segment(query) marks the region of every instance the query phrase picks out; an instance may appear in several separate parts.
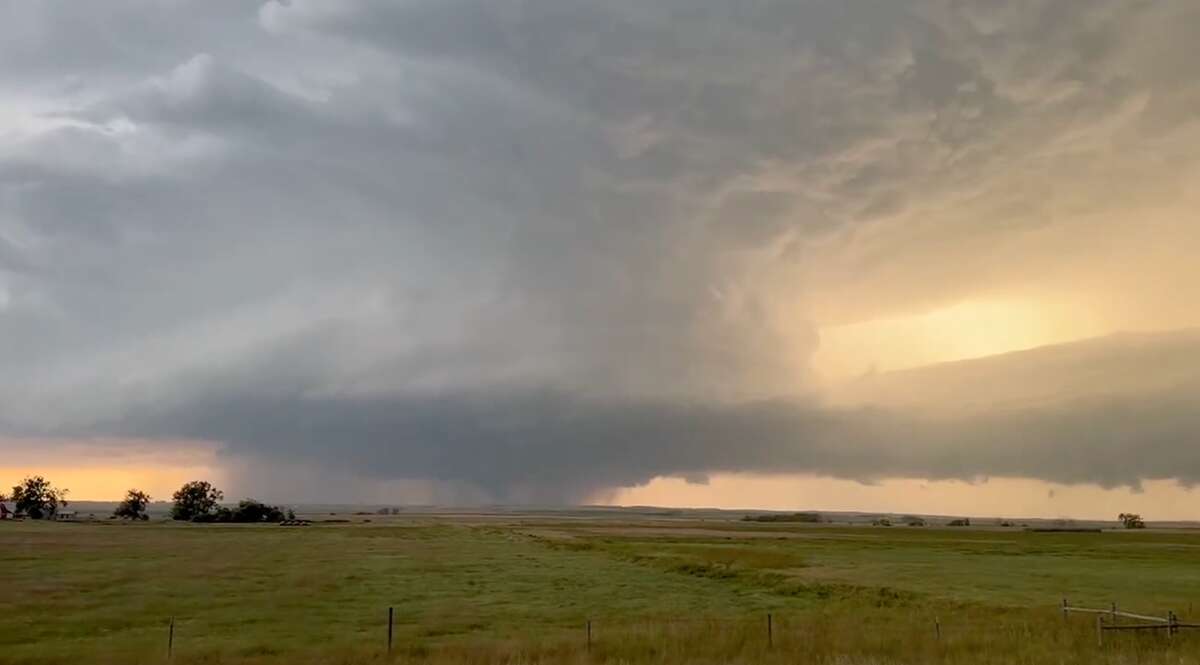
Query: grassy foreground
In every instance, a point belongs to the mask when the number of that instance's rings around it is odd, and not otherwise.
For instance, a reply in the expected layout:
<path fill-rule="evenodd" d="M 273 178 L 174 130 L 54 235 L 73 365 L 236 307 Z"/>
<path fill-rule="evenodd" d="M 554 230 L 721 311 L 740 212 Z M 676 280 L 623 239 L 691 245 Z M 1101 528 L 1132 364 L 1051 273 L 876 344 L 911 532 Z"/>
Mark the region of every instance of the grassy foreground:
<path fill-rule="evenodd" d="M 0 523 L 0 663 L 165 663 L 169 620 L 175 618 L 174 663 L 546 662 L 995 663 L 1200 663 L 1200 634 L 1108 634 L 1098 647 L 1094 618 L 1076 615 L 1065 621 L 1056 606 L 1065 595 L 1075 604 L 1163 614 L 1169 608 L 1191 621 L 1200 591 L 1200 533 L 1046 534 L 1010 530 L 835 527 L 692 520 L 426 517 L 305 528 L 95 523 L 66 524 Z M 395 607 L 394 652 L 386 654 L 387 607 Z"/>

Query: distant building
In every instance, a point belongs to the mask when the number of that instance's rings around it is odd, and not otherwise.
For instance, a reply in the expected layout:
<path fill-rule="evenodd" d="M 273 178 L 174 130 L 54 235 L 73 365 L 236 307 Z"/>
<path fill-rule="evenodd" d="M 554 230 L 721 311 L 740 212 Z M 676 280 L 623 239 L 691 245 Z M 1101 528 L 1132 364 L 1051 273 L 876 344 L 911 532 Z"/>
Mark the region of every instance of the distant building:
<path fill-rule="evenodd" d="M 55 514 L 55 519 L 61 521 L 74 521 L 77 517 L 77 512 L 73 511 L 61 511 Z"/>
<path fill-rule="evenodd" d="M 10 509 L 6 503 L 0 501 L 0 520 L 10 520 L 23 519 L 24 515 L 15 511 L 14 509 Z"/>

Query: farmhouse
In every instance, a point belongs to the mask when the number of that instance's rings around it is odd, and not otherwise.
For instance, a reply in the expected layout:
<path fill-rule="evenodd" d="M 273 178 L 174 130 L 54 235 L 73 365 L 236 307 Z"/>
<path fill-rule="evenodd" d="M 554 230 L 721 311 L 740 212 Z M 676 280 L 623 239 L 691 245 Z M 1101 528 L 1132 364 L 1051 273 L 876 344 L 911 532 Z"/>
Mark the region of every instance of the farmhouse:
<path fill-rule="evenodd" d="M 7 520 L 15 518 L 15 514 L 10 511 L 6 503 L 0 501 L 0 520 Z"/>

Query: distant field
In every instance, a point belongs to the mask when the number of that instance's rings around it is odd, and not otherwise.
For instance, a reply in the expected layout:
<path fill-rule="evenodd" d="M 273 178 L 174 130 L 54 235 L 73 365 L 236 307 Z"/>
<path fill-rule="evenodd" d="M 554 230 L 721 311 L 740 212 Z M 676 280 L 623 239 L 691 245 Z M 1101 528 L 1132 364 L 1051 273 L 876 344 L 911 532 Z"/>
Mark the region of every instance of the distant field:
<path fill-rule="evenodd" d="M 1113 601 L 1130 610 L 1161 614 L 1170 608 L 1189 621 L 1200 598 L 1200 532 L 1027 533 L 1016 529 L 856 527 L 597 515 L 511 515 L 402 516 L 301 528 L 196 525 L 88 523 L 70 524 L 0 523 L 0 663 L 160 663 L 166 661 L 168 621 L 176 619 L 174 661 L 179 663 L 534 662 L 712 662 L 947 663 L 1198 662 L 1200 634 L 1107 634 L 1105 646 L 1097 647 L 1094 618 L 1078 616 L 1065 623 L 1057 607 L 1065 595 L 1075 604 L 1106 607 Z M 387 607 L 395 607 L 394 654 L 385 655 Z M 592 647 L 588 650 L 586 622 L 592 621 Z"/>

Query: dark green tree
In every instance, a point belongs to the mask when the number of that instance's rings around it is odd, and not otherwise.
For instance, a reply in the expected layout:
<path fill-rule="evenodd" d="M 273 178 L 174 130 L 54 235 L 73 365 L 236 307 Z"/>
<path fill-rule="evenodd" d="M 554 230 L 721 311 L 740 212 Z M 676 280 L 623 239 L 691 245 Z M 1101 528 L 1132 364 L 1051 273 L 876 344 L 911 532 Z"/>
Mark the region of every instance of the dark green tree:
<path fill-rule="evenodd" d="M 223 493 L 206 481 L 193 481 L 185 484 L 172 496 L 173 504 L 171 512 L 172 519 L 176 520 L 191 521 L 211 515 L 217 508 L 219 503 L 224 497 Z"/>
<path fill-rule="evenodd" d="M 51 483 L 41 476 L 28 477 L 12 489 L 11 499 L 15 506 L 16 512 L 25 514 L 32 519 L 53 519 L 57 514 L 59 509 L 68 505 L 66 498 L 68 490 L 53 487 Z"/>
<path fill-rule="evenodd" d="M 240 502 L 231 517 L 231 521 L 241 523 L 279 522 L 285 520 L 285 514 L 279 507 L 268 505 L 252 499 L 247 499 Z"/>
<path fill-rule="evenodd" d="M 1123 524 L 1126 529 L 1140 529 L 1145 528 L 1145 522 L 1139 514 L 1129 513 L 1121 513 L 1118 518 Z"/>
<path fill-rule="evenodd" d="M 114 512 L 114 516 L 119 518 L 133 520 L 144 520 L 148 519 L 147 511 L 151 498 L 147 493 L 134 489 L 130 489 L 127 493 L 126 497 L 117 507 Z"/>

